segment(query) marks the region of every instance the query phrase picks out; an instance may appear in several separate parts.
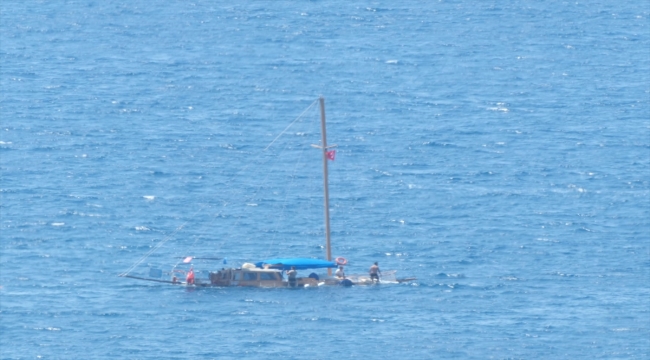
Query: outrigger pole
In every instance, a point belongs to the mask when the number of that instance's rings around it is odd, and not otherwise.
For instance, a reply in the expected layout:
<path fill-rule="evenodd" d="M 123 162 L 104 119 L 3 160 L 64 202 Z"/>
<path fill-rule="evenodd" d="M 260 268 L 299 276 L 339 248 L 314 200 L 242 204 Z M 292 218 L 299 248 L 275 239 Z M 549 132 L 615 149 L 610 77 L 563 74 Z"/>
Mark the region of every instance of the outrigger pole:
<path fill-rule="evenodd" d="M 174 284 L 178 284 L 181 282 L 176 282 L 165 280 L 161 280 L 157 279 L 147 278 L 135 276 L 125 274 L 121 274 L 118 276 L 123 277 L 132 278 L 134 279 L 150 281 L 157 282 Z"/>
<path fill-rule="evenodd" d="M 328 181 L 328 158 L 327 154 L 328 152 L 326 130 L 326 122 L 325 111 L 324 96 L 319 98 L 320 105 L 321 121 L 322 145 L 323 162 L 324 184 L 324 206 L 325 224 L 326 246 L 326 261 L 332 261 L 331 251 L 330 234 L 329 200 Z M 327 268 L 328 276 L 332 276 L 331 268 Z"/>

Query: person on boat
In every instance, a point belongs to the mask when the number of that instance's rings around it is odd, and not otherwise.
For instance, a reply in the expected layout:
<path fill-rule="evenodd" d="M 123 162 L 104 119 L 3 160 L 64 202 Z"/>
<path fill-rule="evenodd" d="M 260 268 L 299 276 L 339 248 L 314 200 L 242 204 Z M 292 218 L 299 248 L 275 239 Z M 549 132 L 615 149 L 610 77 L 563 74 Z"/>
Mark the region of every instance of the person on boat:
<path fill-rule="evenodd" d="M 296 272 L 295 267 L 295 266 L 292 266 L 290 270 L 287 272 L 289 285 L 291 287 L 295 287 L 296 285 L 297 270 Z"/>
<path fill-rule="evenodd" d="M 378 262 L 374 262 L 374 263 L 370 268 L 369 270 L 370 278 L 373 283 L 375 282 L 379 282 L 379 276 L 381 273 L 381 272 L 378 266 Z"/>
<path fill-rule="evenodd" d="M 343 266 L 339 266 L 335 273 L 335 276 L 340 279 L 345 279 L 344 269 Z"/>
<path fill-rule="evenodd" d="M 189 271 L 186 278 L 186 282 L 189 286 L 189 284 L 194 284 L 195 282 L 195 277 L 194 272 L 192 267 Z"/>

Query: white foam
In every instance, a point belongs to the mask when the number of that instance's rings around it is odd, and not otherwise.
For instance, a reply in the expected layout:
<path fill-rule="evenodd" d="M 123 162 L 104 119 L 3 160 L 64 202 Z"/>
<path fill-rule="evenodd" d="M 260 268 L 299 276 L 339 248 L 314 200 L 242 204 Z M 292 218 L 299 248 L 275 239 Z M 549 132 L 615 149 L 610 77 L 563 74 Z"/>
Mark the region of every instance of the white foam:
<path fill-rule="evenodd" d="M 489 107 L 491 108 L 487 108 L 487 110 L 494 111 L 509 112 L 509 109 L 504 107 Z"/>

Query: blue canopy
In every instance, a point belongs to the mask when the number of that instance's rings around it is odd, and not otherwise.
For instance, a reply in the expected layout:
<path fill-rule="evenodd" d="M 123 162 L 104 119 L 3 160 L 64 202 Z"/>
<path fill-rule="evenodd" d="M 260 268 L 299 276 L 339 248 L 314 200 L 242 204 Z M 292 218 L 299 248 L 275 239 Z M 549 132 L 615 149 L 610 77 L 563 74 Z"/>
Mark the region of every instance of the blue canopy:
<path fill-rule="evenodd" d="M 258 267 L 264 267 L 264 265 L 270 265 L 272 268 L 284 270 L 288 270 L 294 267 L 298 270 L 310 269 L 315 268 L 333 268 L 337 267 L 336 263 L 331 261 L 323 260 L 319 259 L 303 258 L 281 258 L 277 259 L 271 259 L 262 261 L 255 264 Z"/>

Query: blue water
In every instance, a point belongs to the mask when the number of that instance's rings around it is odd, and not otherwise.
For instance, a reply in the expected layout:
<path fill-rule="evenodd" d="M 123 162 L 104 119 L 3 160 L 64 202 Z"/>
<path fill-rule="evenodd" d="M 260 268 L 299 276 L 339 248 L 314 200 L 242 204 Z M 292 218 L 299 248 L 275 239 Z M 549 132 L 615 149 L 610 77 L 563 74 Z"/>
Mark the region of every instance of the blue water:
<path fill-rule="evenodd" d="M 335 1 L 222 3 L 177 1 L 154 3 L 138 0 L 126 2 L 1 2 L 0 7 L 0 162 L 1 168 L 0 359 L 267 359 L 274 357 L 303 359 L 558 358 L 648 359 L 650 352 L 650 10 L 646 2 L 604 0 L 587 2 L 477 1 L 385 2 Z M 276 142 L 272 141 L 321 94 L 326 98 L 329 143 L 338 145 L 336 160 L 330 164 L 333 255 L 349 259 L 348 273 L 364 273 L 374 260 L 384 269 L 419 278 L 415 283 L 390 286 L 290 290 L 225 288 L 193 290 L 117 277 L 160 242 L 165 244 L 132 271 L 145 276 L 150 266 L 168 271 L 183 255 L 226 257 L 230 266 L 280 256 L 324 257 L 319 153 L 308 145 L 318 143 L 318 113 L 312 108 Z M 217 269 L 222 263 L 203 261 L 196 269 Z"/>

